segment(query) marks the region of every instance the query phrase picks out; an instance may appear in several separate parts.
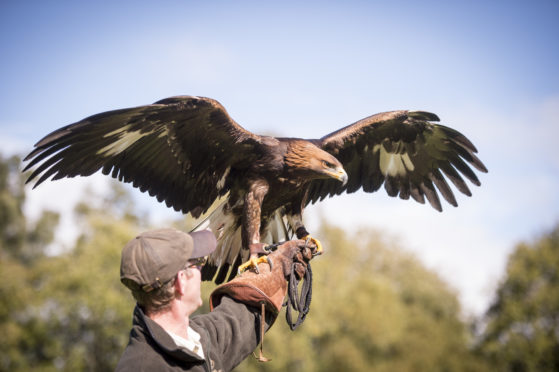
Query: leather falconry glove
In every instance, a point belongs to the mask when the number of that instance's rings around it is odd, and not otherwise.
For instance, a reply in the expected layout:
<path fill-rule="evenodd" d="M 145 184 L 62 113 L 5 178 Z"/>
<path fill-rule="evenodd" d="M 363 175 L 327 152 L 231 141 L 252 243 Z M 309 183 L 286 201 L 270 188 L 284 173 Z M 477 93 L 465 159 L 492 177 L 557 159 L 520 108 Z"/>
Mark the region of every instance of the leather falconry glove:
<path fill-rule="evenodd" d="M 269 263 L 260 263 L 258 266 L 259 274 L 252 271 L 245 271 L 239 276 L 227 283 L 218 286 L 212 293 L 210 297 L 210 309 L 213 310 L 221 301 L 222 295 L 227 295 L 241 302 L 259 309 L 263 303 L 267 311 L 276 316 L 281 309 L 287 290 L 287 280 L 293 269 L 299 279 L 304 277 L 308 263 L 316 250 L 316 246 L 303 240 L 292 240 L 281 245 L 273 252 L 267 256 Z"/>
<path fill-rule="evenodd" d="M 261 310 L 260 335 L 260 349 L 258 357 L 253 354 L 258 361 L 263 362 L 271 361 L 263 355 L 263 344 L 267 311 L 272 314 L 271 327 L 281 309 L 287 290 L 287 281 L 293 270 L 299 279 L 304 277 L 308 263 L 317 249 L 315 245 L 302 240 L 293 240 L 280 245 L 276 250 L 267 256 L 268 262 L 258 263 L 258 273 L 251 271 L 246 271 L 231 281 L 217 287 L 210 296 L 210 309 L 212 310 L 220 304 L 222 296 L 227 295 L 245 304 Z"/>

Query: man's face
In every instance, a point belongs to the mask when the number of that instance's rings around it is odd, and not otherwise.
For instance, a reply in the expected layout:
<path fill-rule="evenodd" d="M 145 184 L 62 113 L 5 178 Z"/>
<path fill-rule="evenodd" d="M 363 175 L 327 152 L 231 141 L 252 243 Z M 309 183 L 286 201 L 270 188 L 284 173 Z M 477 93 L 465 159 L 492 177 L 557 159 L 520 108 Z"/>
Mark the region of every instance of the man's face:
<path fill-rule="evenodd" d="M 184 275 L 185 284 L 185 290 L 181 300 L 187 305 L 188 309 L 188 314 L 191 314 L 202 305 L 201 290 L 201 275 L 200 266 L 194 265 L 189 265 L 180 275 Z"/>

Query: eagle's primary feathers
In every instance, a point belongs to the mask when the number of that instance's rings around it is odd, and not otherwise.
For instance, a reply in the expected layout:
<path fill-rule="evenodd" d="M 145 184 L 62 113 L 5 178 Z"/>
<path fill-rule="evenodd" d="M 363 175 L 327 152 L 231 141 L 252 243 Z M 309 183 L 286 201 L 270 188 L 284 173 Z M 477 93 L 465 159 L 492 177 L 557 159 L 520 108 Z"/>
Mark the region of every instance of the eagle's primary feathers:
<path fill-rule="evenodd" d="M 394 111 L 373 115 L 318 139 L 278 138 L 256 135 L 244 129 L 229 116 L 223 106 L 213 99 L 190 96 L 179 96 L 165 99 L 149 105 L 100 113 L 59 129 L 40 140 L 25 160 L 29 162 L 25 170 L 34 168 L 27 182 L 36 179 L 35 187 L 52 176 L 53 181 L 64 177 L 88 176 L 99 170 L 154 196 L 176 210 L 199 218 L 218 199 L 224 201 L 209 217 L 209 224 L 218 239 L 218 247 L 204 268 L 203 278 L 220 282 L 227 278 L 229 268 L 234 274 L 239 264 L 260 251 L 262 243 L 286 239 L 294 232 L 299 238 L 308 235 L 302 220 L 303 209 L 307 205 L 330 196 L 358 191 L 374 192 L 383 185 L 389 195 L 424 203 L 425 199 L 438 211 L 442 210 L 439 194 L 454 207 L 457 203 L 447 179 L 463 194 L 471 195 L 462 175 L 477 186 L 481 184 L 469 165 L 482 172 L 488 171 L 475 154 L 477 150 L 465 136 L 453 129 L 433 123 L 440 120 L 434 114 L 418 111 Z"/>

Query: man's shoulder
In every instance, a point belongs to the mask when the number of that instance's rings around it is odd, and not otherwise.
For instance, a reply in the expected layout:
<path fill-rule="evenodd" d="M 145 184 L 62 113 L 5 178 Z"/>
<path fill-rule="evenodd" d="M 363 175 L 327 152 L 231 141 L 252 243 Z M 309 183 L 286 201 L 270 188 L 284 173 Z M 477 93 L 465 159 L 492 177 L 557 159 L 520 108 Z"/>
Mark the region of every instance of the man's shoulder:
<path fill-rule="evenodd" d="M 129 371 L 137 372 L 144 371 L 153 371 L 155 367 L 160 366 L 162 357 L 157 353 L 155 351 L 152 346 L 148 345 L 145 341 L 132 338 L 123 353 L 115 370 L 120 372 Z"/>

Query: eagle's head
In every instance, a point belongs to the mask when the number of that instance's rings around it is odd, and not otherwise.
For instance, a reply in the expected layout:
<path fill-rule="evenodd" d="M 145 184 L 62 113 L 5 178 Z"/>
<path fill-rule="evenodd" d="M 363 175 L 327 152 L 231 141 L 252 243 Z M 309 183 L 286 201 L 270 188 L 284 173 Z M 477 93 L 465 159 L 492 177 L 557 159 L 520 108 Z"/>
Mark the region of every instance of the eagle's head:
<path fill-rule="evenodd" d="M 287 151 L 284 158 L 286 166 L 290 172 L 306 178 L 315 179 L 324 179 L 333 178 L 339 180 L 344 185 L 347 183 L 348 177 L 341 163 L 335 157 L 321 149 L 309 141 L 301 140 L 291 140 L 288 145 Z"/>

